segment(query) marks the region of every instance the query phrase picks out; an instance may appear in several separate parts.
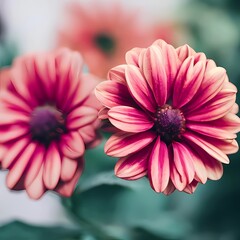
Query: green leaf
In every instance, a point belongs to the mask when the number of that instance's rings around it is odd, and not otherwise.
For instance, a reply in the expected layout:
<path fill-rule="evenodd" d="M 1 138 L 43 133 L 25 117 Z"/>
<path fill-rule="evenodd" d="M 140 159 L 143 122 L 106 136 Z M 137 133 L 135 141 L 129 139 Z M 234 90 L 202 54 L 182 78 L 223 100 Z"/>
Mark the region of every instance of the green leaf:
<path fill-rule="evenodd" d="M 17 221 L 15 221 L 0 227 L 0 239 L 3 240 L 57 240 L 80 240 L 81 234 L 79 230 L 73 229 L 69 229 L 62 227 L 43 227 L 30 225 Z"/>

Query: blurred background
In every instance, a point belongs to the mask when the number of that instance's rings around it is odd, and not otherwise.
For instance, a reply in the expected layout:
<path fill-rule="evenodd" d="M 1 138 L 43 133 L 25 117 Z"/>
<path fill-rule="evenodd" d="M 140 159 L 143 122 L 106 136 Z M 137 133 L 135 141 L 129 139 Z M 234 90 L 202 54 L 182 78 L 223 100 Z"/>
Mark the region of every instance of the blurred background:
<path fill-rule="evenodd" d="M 100 146 L 93 150 L 87 152 L 85 171 L 79 182 L 77 189 L 71 198 L 65 199 L 51 193 L 45 194 L 41 200 L 35 201 L 28 199 L 26 193 L 9 191 L 5 186 L 5 180 L 6 172 L 0 172 L 0 240 L 33 240 L 37 239 L 92 240 L 96 239 L 141 240 L 240 240 L 240 187 L 239 183 L 240 175 L 240 166 L 239 153 L 230 156 L 231 164 L 224 166 L 225 173 L 219 182 L 209 181 L 203 186 L 199 186 L 195 193 L 191 195 L 177 192 L 167 197 L 152 191 L 146 179 L 135 182 L 129 182 L 117 179 L 113 175 L 113 170 L 116 160 L 105 156 L 103 152 L 104 141 Z M 226 68 L 231 81 L 239 88 L 240 76 L 240 3 L 236 0 L 116 0 L 80 0 L 76 1 L 62 0 L 21 0 L 0 0 L 0 65 L 2 69 L 10 65 L 14 58 L 27 52 L 52 50 L 61 47 L 67 47 L 81 52 L 86 64 L 86 70 L 105 80 L 108 70 L 112 67 L 124 63 L 125 52 L 133 47 L 146 47 L 156 39 L 161 38 L 177 47 L 186 43 L 193 47 L 197 51 L 206 53 L 207 57 L 215 60 L 218 65 Z M 239 93 L 236 100 L 240 103 Z"/>

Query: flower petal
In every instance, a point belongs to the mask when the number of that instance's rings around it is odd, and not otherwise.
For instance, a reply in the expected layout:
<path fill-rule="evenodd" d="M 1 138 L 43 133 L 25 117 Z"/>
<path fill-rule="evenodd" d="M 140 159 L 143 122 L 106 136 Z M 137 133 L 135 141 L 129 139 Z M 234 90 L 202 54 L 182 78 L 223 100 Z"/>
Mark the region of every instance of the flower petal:
<path fill-rule="evenodd" d="M 138 67 L 139 67 L 139 59 L 140 53 L 141 53 L 143 49 L 141 48 L 136 48 L 138 47 L 134 48 L 127 52 L 125 56 L 126 62 L 127 64 L 134 65 Z"/>
<path fill-rule="evenodd" d="M 224 153 L 218 148 L 209 142 L 200 137 L 196 134 L 188 132 L 185 132 L 183 135 L 184 138 L 198 146 L 201 149 L 214 158 L 219 161 L 223 163 L 229 163 L 229 159 L 225 153 Z"/>
<path fill-rule="evenodd" d="M 120 83 L 125 84 L 126 84 L 126 80 L 125 73 L 127 65 L 119 65 L 109 70 L 108 75 L 108 79 L 113 80 Z"/>
<path fill-rule="evenodd" d="M 78 181 L 81 175 L 83 170 L 84 160 L 83 158 L 79 158 L 78 160 L 77 158 L 78 163 L 78 167 L 71 180 L 66 182 L 60 182 L 57 186 L 55 190 L 56 191 L 62 195 L 62 196 L 69 197 L 71 196 Z"/>
<path fill-rule="evenodd" d="M 29 127 L 25 126 L 12 125 L 6 130 L 0 130 L 0 143 L 6 143 L 14 140 L 14 141 L 25 136 L 29 133 Z"/>
<path fill-rule="evenodd" d="M 15 160 L 23 151 L 28 145 L 30 141 L 27 137 L 26 137 L 19 140 L 14 143 L 13 144 L 6 153 L 3 158 L 1 164 L 2 164 L 2 168 L 6 169 L 10 167 L 10 166 Z"/>
<path fill-rule="evenodd" d="M 25 188 L 26 188 L 31 185 L 36 177 L 37 177 L 38 173 L 43 165 L 44 163 L 45 152 L 45 148 L 43 145 L 39 144 L 37 144 L 36 149 L 30 163 L 30 165 L 26 173 L 26 176 L 24 180 L 24 184 Z"/>
<path fill-rule="evenodd" d="M 130 132 L 137 132 L 135 133 L 142 132 L 148 130 L 153 127 L 154 124 L 148 116 L 143 111 L 135 109 L 136 108 L 125 106 L 117 106 L 119 107 L 114 107 L 109 110 L 108 113 L 109 119 L 112 124 L 119 129 L 123 131 Z"/>
<path fill-rule="evenodd" d="M 150 183 L 155 192 L 163 192 L 166 188 L 168 184 L 170 177 L 170 164 L 169 160 L 168 151 L 166 144 L 160 140 L 159 136 L 156 140 L 150 156 L 149 158 L 148 169 L 148 175 Z"/>
<path fill-rule="evenodd" d="M 190 123 L 186 124 L 186 127 L 197 133 L 207 136 L 219 139 L 232 139 L 236 138 L 236 134 L 221 128 L 217 127 L 216 126 L 211 124 L 211 122 L 209 123 L 202 123 L 188 122 Z"/>
<path fill-rule="evenodd" d="M 98 112 L 96 109 L 89 107 L 85 106 L 81 106 L 81 107 L 76 108 L 68 114 L 67 118 L 67 122 L 66 124 L 68 129 L 70 130 L 79 129 L 84 126 L 88 125 L 94 122 L 97 118 Z"/>
<path fill-rule="evenodd" d="M 156 102 L 153 96 L 153 94 L 150 88 L 150 87 L 140 71 L 140 69 L 132 65 L 128 65 L 126 69 L 126 79 L 129 89 L 130 92 L 134 98 L 137 103 L 145 109 L 151 112 L 155 112 L 157 107 Z"/>
<path fill-rule="evenodd" d="M 33 156 L 33 154 L 35 150 L 37 145 L 35 143 L 31 142 L 24 150 L 19 157 L 15 163 L 10 168 L 6 181 L 8 188 L 13 188 L 17 183 L 22 176 L 27 166 L 27 165 Z"/>
<path fill-rule="evenodd" d="M 61 171 L 61 157 L 58 151 L 56 144 L 53 142 L 48 148 L 47 152 L 46 153 L 44 166 L 43 179 L 46 188 L 53 190 L 56 186 L 59 180 Z"/>
<path fill-rule="evenodd" d="M 183 63 L 180 68 L 174 85 L 173 96 L 173 107 L 176 108 L 180 108 L 186 104 L 194 97 L 200 86 L 204 75 L 206 62 L 202 61 L 200 61 L 195 64 L 195 58 L 193 57 L 188 57 Z M 181 89 L 181 91 L 178 90 Z"/>
<path fill-rule="evenodd" d="M 77 158 L 83 155 L 85 148 L 83 140 L 81 136 L 77 131 L 74 131 L 67 134 L 68 135 L 63 135 L 61 139 L 60 146 L 61 152 L 62 150 L 63 155 L 69 158 Z"/>
<path fill-rule="evenodd" d="M 215 67 L 217 68 L 212 69 L 204 74 L 204 77 L 199 88 L 198 92 L 192 100 L 188 107 L 188 111 L 192 111 L 196 109 L 201 109 L 204 104 L 215 97 L 220 91 L 223 87 L 226 76 L 226 71 L 225 69 L 220 67 Z M 208 112 L 210 111 L 209 109 Z"/>
<path fill-rule="evenodd" d="M 117 177 L 125 179 L 127 178 L 129 180 L 136 179 L 136 176 L 142 177 L 142 173 L 145 173 L 147 169 L 148 161 L 148 157 L 151 151 L 149 146 L 148 146 L 137 152 L 119 160 L 115 166 L 115 170 L 114 170 Z"/>
<path fill-rule="evenodd" d="M 118 82 L 109 80 L 110 81 L 103 81 L 102 83 L 98 84 L 95 90 L 95 92 L 96 96 L 101 103 L 105 106 L 109 108 L 114 107 L 119 105 L 130 106 L 134 106 L 135 102 L 133 101 L 131 96 L 126 85 L 123 84 Z"/>
<path fill-rule="evenodd" d="M 28 194 L 30 198 L 37 200 L 45 193 L 46 189 L 43 182 L 43 172 L 44 166 L 42 165 L 36 177 L 32 183 L 26 188 L 27 194 Z"/>
<path fill-rule="evenodd" d="M 73 177 L 75 173 L 78 166 L 78 163 L 76 159 L 72 159 L 65 157 L 63 157 L 62 161 L 61 176 L 61 180 L 64 181 L 70 181 Z"/>
<path fill-rule="evenodd" d="M 173 159 L 177 170 L 181 177 L 185 176 L 187 180 L 187 184 L 191 183 L 193 179 L 195 174 L 192 156 L 191 152 L 189 151 L 190 149 L 185 146 L 184 143 L 174 142 L 172 143 L 173 153 Z"/>
<path fill-rule="evenodd" d="M 195 193 L 193 192 L 196 190 L 198 183 L 198 181 L 194 180 L 190 183 L 190 185 L 189 183 L 183 191 L 189 194 Z"/>
<path fill-rule="evenodd" d="M 108 140 L 105 145 L 104 149 L 106 154 L 110 156 L 119 157 L 123 157 L 140 150 L 148 145 L 156 138 L 156 134 L 154 132 L 146 131 L 148 132 L 144 132 L 135 134 L 129 134 L 122 132 L 112 135 Z"/>

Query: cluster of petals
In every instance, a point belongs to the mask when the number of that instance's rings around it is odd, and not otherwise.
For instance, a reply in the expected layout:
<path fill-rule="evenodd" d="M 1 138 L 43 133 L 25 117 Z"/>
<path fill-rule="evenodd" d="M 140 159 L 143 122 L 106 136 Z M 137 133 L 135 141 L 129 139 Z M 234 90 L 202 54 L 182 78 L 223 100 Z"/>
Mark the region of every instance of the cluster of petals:
<path fill-rule="evenodd" d="M 40 198 L 47 190 L 55 191 L 64 196 L 69 196 L 71 195 L 82 172 L 84 163 L 84 153 L 86 148 L 95 146 L 100 140 L 97 132 L 100 122 L 97 118 L 97 114 L 99 110 L 99 104 L 95 97 L 93 90 L 99 81 L 95 77 L 82 73 L 82 67 L 83 63 L 80 54 L 66 49 L 62 49 L 47 53 L 29 54 L 16 59 L 10 69 L 7 75 L 9 84 L 0 91 L 0 168 L 3 170 L 9 170 L 6 178 L 6 183 L 8 188 L 16 190 L 25 190 L 31 198 L 36 199 Z"/>
<path fill-rule="evenodd" d="M 104 106 L 99 112 L 99 116 L 114 132 L 105 145 L 105 151 L 108 155 L 120 158 L 115 167 L 115 173 L 118 177 L 128 180 L 135 180 L 147 175 L 152 188 L 157 192 L 169 194 L 176 190 L 193 193 L 199 183 L 205 184 L 207 179 L 216 180 L 220 179 L 223 173 L 223 163 L 230 163 L 227 154 L 238 152 L 238 145 L 236 141 L 236 134 L 240 128 L 240 120 L 237 115 L 238 107 L 235 102 L 237 89 L 229 80 L 224 68 L 216 66 L 214 61 L 206 58 L 204 53 L 196 52 L 187 45 L 175 48 L 162 40 L 157 40 L 149 48 L 135 48 L 126 53 L 126 64 L 115 67 L 109 71 L 108 80 L 99 84 L 95 91 L 97 97 Z"/>

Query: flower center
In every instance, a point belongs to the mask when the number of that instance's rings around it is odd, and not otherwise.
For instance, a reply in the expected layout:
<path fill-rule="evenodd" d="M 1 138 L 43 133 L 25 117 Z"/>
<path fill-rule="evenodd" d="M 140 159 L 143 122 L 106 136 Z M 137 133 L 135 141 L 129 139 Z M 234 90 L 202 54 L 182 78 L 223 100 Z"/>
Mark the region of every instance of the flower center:
<path fill-rule="evenodd" d="M 46 145 L 48 145 L 52 140 L 56 140 L 60 138 L 61 135 L 65 132 L 66 132 L 65 121 L 63 114 L 54 107 L 49 105 L 45 105 L 47 106 L 43 106 L 35 108 L 32 114 L 30 122 L 30 128 L 32 136 L 33 139 L 38 141 Z"/>
<path fill-rule="evenodd" d="M 185 130 L 185 119 L 182 112 L 178 109 L 172 109 L 172 107 L 168 105 L 164 105 L 164 106 L 158 108 L 155 114 L 155 119 L 154 117 L 155 122 L 154 129 L 161 137 L 161 138 L 165 143 L 170 144 L 173 140 L 178 141 L 181 139 L 181 135 Z"/>
<path fill-rule="evenodd" d="M 101 33 L 97 35 L 94 40 L 97 46 L 98 47 L 106 54 L 110 54 L 114 51 L 115 45 L 115 41 L 112 37 L 105 33 Z"/>

